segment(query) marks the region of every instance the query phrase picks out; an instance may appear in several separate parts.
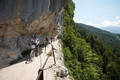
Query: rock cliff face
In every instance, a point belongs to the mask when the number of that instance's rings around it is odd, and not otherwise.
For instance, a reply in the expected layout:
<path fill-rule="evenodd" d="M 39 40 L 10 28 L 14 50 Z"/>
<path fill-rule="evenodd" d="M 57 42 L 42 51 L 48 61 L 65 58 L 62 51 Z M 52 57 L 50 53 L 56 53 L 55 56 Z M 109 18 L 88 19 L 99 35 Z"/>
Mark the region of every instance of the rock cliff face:
<path fill-rule="evenodd" d="M 30 39 L 32 34 L 36 33 L 37 35 L 40 39 L 40 40 L 42 44 L 46 36 L 50 37 L 51 36 L 56 36 L 57 32 L 58 34 L 58 29 L 61 25 L 62 27 L 62 7 L 64 2 L 65 4 L 66 0 L 0 0 L 0 68 L 4 67 L 4 66 L 8 65 L 9 61 L 10 61 L 20 56 L 21 56 L 21 52 L 27 48 L 29 48 L 28 42 Z"/>

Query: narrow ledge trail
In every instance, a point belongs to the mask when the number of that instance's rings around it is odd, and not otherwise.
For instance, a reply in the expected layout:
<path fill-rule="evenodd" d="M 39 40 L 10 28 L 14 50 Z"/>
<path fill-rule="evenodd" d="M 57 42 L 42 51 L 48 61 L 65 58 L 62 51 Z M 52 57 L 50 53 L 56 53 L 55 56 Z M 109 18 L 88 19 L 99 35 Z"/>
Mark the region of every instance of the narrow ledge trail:
<path fill-rule="evenodd" d="M 0 80 L 36 80 L 36 79 L 38 75 L 38 71 L 41 67 L 42 68 L 43 65 L 48 56 L 48 54 L 51 50 L 52 48 L 50 43 L 48 46 L 47 44 L 46 51 L 45 53 L 45 48 L 40 49 L 42 50 L 42 53 L 37 57 L 33 58 L 33 61 L 31 63 L 25 64 L 27 62 L 25 61 L 18 63 L 15 64 L 4 68 L 0 69 Z M 52 64 L 54 64 L 54 60 L 53 56 L 50 56 L 45 67 L 46 70 L 43 70 L 43 76 L 44 80 L 56 80 L 56 73 L 55 68 L 57 68 L 56 65 L 60 65 L 64 66 L 64 64 L 63 60 L 60 59 L 64 57 L 63 56 L 61 46 L 59 42 L 59 40 L 57 40 L 53 42 L 52 43 L 55 49 L 55 53 L 56 63 L 58 64 L 54 65 Z"/>

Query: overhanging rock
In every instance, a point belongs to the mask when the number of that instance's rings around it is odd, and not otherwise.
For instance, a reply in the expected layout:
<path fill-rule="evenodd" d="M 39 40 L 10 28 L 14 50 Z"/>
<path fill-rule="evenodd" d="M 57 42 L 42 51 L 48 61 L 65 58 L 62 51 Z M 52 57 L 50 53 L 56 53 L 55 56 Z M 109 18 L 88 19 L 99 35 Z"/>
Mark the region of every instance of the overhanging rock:
<path fill-rule="evenodd" d="M 28 42 L 30 39 L 32 34 L 36 33 L 39 38 L 40 38 L 42 44 L 46 36 L 50 37 L 51 36 L 57 36 L 55 35 L 59 32 L 57 31 L 59 26 L 62 26 L 62 12 L 63 2 L 64 4 L 66 0 L 0 0 L 0 68 L 4 67 L 8 65 L 10 61 L 18 57 L 19 55 L 21 58 L 21 52 L 26 49 L 29 48 Z M 6 63 L 3 62 L 5 61 Z"/>

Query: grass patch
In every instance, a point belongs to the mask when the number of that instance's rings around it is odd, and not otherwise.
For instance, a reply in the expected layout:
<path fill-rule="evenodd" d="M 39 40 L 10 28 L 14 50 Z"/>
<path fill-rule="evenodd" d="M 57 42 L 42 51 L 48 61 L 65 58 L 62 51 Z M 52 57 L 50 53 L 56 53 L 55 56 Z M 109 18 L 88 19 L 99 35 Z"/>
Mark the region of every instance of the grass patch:
<path fill-rule="evenodd" d="M 55 77 L 55 80 L 57 80 L 57 74 Z"/>
<path fill-rule="evenodd" d="M 49 54 L 46 55 L 51 56 L 52 56 L 52 50 L 49 50 L 51 51 L 47 53 Z"/>

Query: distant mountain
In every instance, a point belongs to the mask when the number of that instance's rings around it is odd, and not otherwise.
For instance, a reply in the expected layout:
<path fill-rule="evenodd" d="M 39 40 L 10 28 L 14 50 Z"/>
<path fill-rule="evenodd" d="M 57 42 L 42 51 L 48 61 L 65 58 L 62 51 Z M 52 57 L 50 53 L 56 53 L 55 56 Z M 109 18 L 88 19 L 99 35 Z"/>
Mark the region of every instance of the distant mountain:
<path fill-rule="evenodd" d="M 77 23 L 77 25 L 80 29 L 81 28 L 82 31 L 85 32 L 86 32 L 92 35 L 97 37 L 103 42 L 111 47 L 112 45 L 113 48 L 117 48 L 120 49 L 120 35 L 118 34 L 113 33 L 100 29 L 93 26 L 87 25 L 81 23 Z M 120 29 L 119 28 L 119 30 L 120 30 Z"/>
<path fill-rule="evenodd" d="M 113 33 L 115 33 L 120 34 L 120 27 L 110 26 L 106 26 L 108 27 L 102 27 L 101 29 L 112 32 Z"/>

